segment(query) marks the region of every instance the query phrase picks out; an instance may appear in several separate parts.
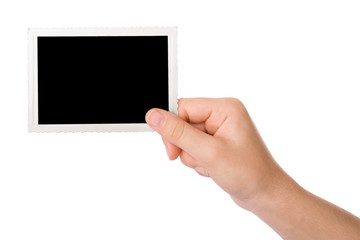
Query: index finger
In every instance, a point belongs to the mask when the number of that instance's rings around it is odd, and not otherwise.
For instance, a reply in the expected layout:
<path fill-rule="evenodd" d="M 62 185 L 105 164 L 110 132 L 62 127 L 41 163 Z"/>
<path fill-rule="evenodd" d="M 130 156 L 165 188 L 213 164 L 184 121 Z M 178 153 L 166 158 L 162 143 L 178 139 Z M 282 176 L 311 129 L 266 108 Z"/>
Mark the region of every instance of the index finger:
<path fill-rule="evenodd" d="M 241 103 L 240 101 L 234 98 L 184 98 L 178 100 L 178 116 L 186 121 L 190 123 L 204 123 L 206 131 L 213 136 L 216 132 L 222 125 L 229 116 L 232 111 L 233 113 L 233 105 Z"/>

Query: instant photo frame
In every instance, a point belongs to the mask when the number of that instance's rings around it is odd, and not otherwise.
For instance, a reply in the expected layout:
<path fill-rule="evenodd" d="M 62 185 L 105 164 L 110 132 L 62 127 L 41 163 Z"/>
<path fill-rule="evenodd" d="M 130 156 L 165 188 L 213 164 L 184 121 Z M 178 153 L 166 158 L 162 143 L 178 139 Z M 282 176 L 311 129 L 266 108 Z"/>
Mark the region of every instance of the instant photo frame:
<path fill-rule="evenodd" d="M 177 114 L 177 32 L 176 27 L 142 27 L 140 28 L 70 28 L 62 29 L 58 28 L 28 29 L 28 34 L 29 122 L 29 132 L 108 132 L 131 131 L 152 131 L 145 121 L 145 113 L 152 108 L 161 108 Z"/>

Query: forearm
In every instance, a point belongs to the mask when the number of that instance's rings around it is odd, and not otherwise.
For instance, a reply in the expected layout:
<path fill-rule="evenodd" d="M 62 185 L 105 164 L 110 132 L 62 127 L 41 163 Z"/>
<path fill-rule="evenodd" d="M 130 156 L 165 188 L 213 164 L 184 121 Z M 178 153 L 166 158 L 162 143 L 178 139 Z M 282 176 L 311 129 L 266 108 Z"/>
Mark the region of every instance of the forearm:
<path fill-rule="evenodd" d="M 284 174 L 285 180 L 281 183 L 273 188 L 272 191 L 268 191 L 260 196 L 257 200 L 253 202 L 249 209 L 277 232 L 282 238 L 290 240 L 301 240 L 310 239 L 323 240 L 330 240 L 335 239 L 350 240 L 360 239 L 360 219 L 348 212 L 312 194 L 304 189 L 300 186 L 288 176 Z"/>

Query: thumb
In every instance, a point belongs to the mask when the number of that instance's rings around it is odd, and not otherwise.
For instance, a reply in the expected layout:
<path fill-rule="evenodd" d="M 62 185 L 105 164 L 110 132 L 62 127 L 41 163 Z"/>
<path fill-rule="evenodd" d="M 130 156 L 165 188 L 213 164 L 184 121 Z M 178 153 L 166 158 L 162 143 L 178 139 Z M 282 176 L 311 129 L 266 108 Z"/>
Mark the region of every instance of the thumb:
<path fill-rule="evenodd" d="M 195 158 L 197 158 L 205 156 L 206 152 L 214 143 L 213 138 L 209 135 L 192 126 L 174 114 L 164 110 L 155 108 L 148 111 L 145 118 L 148 125 L 161 135 L 165 139 L 187 152 Z"/>

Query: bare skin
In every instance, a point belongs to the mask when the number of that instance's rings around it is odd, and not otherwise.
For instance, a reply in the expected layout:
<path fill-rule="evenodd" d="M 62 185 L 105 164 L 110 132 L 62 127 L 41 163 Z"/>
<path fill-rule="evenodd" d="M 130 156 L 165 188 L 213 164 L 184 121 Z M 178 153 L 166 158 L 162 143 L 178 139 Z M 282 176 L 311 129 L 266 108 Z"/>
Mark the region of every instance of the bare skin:
<path fill-rule="evenodd" d="M 252 212 L 276 231 L 283 239 L 300 240 L 310 239 L 325 240 L 339 239 L 346 240 L 360 239 L 360 219 L 348 212 L 308 192 L 296 183 L 276 162 L 268 150 L 244 106 L 239 100 L 232 98 L 213 99 L 203 98 L 196 98 L 192 99 L 180 99 L 178 106 L 178 116 L 160 109 L 151 109 L 146 115 L 146 120 L 150 127 L 160 134 L 165 145 L 169 157 L 172 161 L 180 156 L 182 162 L 203 176 L 212 178 L 215 183 L 228 193 L 237 205 Z"/>

